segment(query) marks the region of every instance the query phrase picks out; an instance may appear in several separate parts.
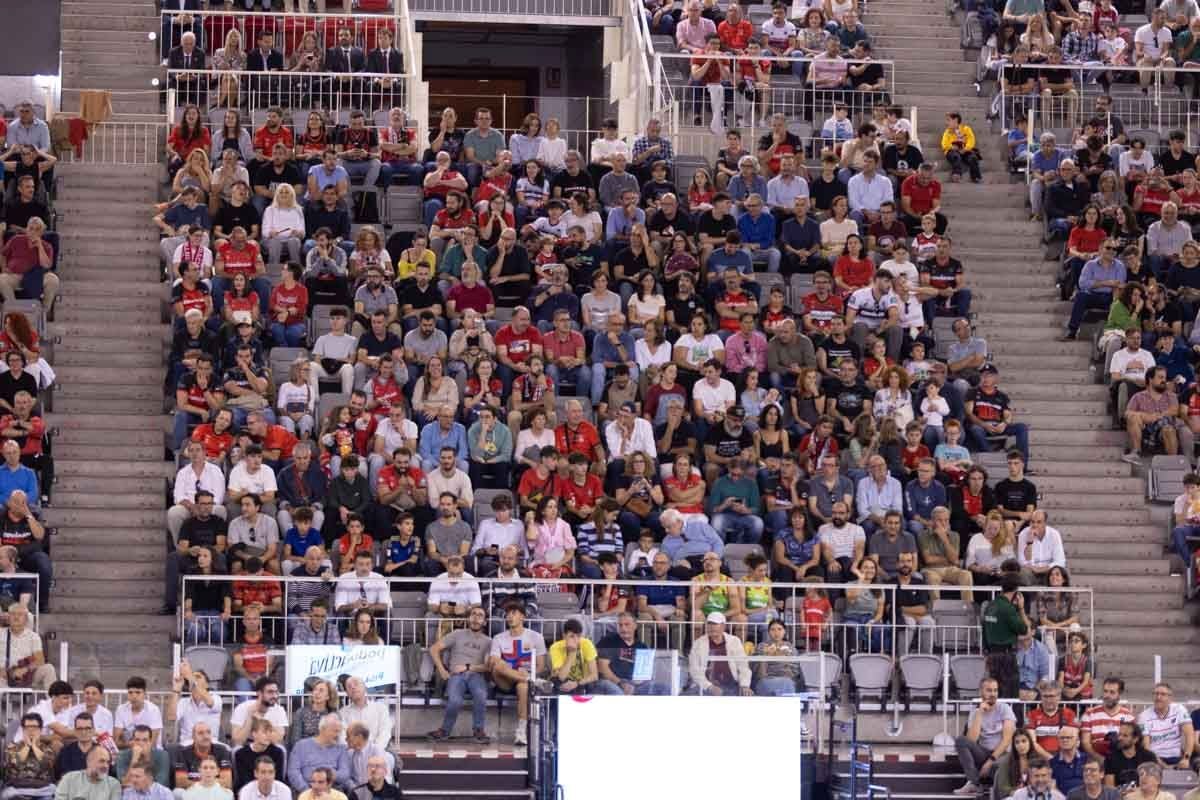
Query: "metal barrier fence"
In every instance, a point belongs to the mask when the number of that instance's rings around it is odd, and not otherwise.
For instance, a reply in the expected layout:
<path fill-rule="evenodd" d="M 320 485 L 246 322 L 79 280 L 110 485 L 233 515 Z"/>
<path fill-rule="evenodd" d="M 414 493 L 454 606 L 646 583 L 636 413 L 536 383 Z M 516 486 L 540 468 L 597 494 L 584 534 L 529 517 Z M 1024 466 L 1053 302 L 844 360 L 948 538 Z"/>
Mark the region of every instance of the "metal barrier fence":
<path fill-rule="evenodd" d="M 512 18 L 537 17 L 565 18 L 621 17 L 622 0 L 412 0 L 412 11 L 418 14 L 458 14 L 462 15 L 485 14 Z"/>
<path fill-rule="evenodd" d="M 99 164 L 131 166 L 143 166 L 161 163 L 165 160 L 165 147 L 169 126 L 164 122 L 128 122 L 108 121 L 90 127 L 88 137 L 73 150 L 58 155 L 62 161 L 72 163 Z"/>
<path fill-rule="evenodd" d="M 1014 120 L 1033 110 L 1039 128 L 1078 127 L 1095 115 L 1095 98 L 1107 92 L 1093 80 L 1106 74 L 1113 81 L 1138 83 L 1140 75 L 1148 78 L 1145 95 L 1113 93 L 1111 113 L 1120 118 L 1127 131 L 1145 128 L 1162 131 L 1172 128 L 1186 129 L 1190 135 L 1196 110 L 1194 102 L 1187 99 L 1179 90 L 1179 83 L 1200 79 L 1200 72 L 1196 69 L 1170 68 L 1107 67 L 1099 64 L 1069 65 L 1053 65 L 1054 77 L 1068 76 L 1071 81 L 1056 80 L 1052 85 L 1043 81 L 1035 64 L 1025 67 L 1035 87 L 1030 92 L 1009 92 L 1003 79 L 1004 65 L 998 68 L 997 92 L 993 100 L 992 113 L 999 118 L 1002 129 L 1007 130 Z"/>
<path fill-rule="evenodd" d="M 559 137 L 565 141 L 568 149 L 579 150 L 587 159 L 590 142 L 602 135 L 602 121 L 609 116 L 616 116 L 615 109 L 606 97 L 586 96 L 524 95 L 503 93 L 495 94 L 472 94 L 429 92 L 428 115 L 435 128 L 444 108 L 451 107 L 457 110 L 459 127 L 473 127 L 474 110 L 481 107 L 489 109 L 492 117 L 492 125 L 508 139 L 513 133 L 521 133 L 525 115 L 532 113 L 539 117 L 541 125 L 539 135 L 544 136 L 548 121 L 554 119 L 559 125 Z"/>
<path fill-rule="evenodd" d="M 161 11 L 161 32 L 165 43 L 175 40 L 174 25 L 181 25 L 180 16 L 199 21 L 202 35 L 198 44 L 206 53 L 210 71 L 216 71 L 212 64 L 218 49 L 225 49 L 230 43 L 230 32 L 236 31 L 240 41 L 241 64 L 245 62 L 245 56 L 258 47 L 260 34 L 269 33 L 273 36 L 272 48 L 282 55 L 285 69 L 291 71 L 300 66 L 304 55 L 311 52 L 318 63 L 323 60 L 327 50 L 338 46 L 338 32 L 343 28 L 350 29 L 352 45 L 367 52 L 377 48 L 379 31 L 386 29 L 393 34 L 393 46 L 406 56 L 406 65 L 411 51 L 397 34 L 402 15 L 401 3 L 397 3 L 391 13 L 370 13 L 356 12 L 351 16 L 336 13 L 211 11 L 182 11 L 165 9 Z"/>
<path fill-rule="evenodd" d="M 838 583 L 759 583 L 733 580 L 717 583 L 671 581 L 666 585 L 682 590 L 686 599 L 681 609 L 657 608 L 639 614 L 638 589 L 663 587 L 664 582 L 643 580 L 604 581 L 573 578 L 509 580 L 465 577 L 467 592 L 477 586 L 494 635 L 504 627 L 504 605 L 515 589 L 535 598 L 539 612 L 530 616 L 529 625 L 551 641 L 558 639 L 566 619 L 580 618 L 596 640 L 615 628 L 619 609 L 637 614 L 641 638 L 650 647 L 683 649 L 702 634 L 707 611 L 729 609 L 728 631 L 753 644 L 765 639 L 769 621 L 778 618 L 785 623 L 789 640 L 808 650 L 838 653 L 843 658 L 858 651 L 892 655 L 910 652 L 982 653 L 978 616 L 970 599 L 934 606 L 941 594 L 970 592 L 975 602 L 999 593 L 997 586 L 917 585 Z M 465 610 L 453 620 L 428 611 L 426 589 L 430 580 L 417 578 L 356 578 L 351 572 L 339 579 L 261 576 L 183 576 L 184 598 L 190 597 L 189 584 L 201 580 L 232 584 L 231 592 L 245 591 L 251 584 L 272 583 L 278 586 L 281 611 L 263 613 L 264 630 L 276 642 L 286 641 L 292 629 L 306 618 L 293 601 L 295 585 L 323 584 L 326 596 L 334 598 L 329 620 L 343 626 L 352 617 L 335 609 L 355 606 L 354 595 L 367 599 L 367 583 L 373 592 L 386 585 L 388 608 L 374 615 L 380 635 L 395 643 L 433 643 L 447 629 L 465 623 Z M 242 615 L 234 613 L 222 619 L 210 609 L 197 609 L 190 620 L 180 613 L 179 637 L 187 645 L 231 645 L 236 642 Z M 870 618 L 832 609 L 819 621 L 810 607 L 820 605 L 817 594 L 838 598 L 866 590 L 877 594 L 876 610 Z M 1092 590 L 1086 586 L 1052 590 L 1078 600 L 1073 603 L 1080 628 L 1086 632 L 1095 657 Z M 908 597 L 928 597 L 925 614 L 905 613 L 897 601 L 897 591 L 909 592 Z M 698 606 L 700 591 L 710 588 L 722 589 L 728 606 L 706 600 Z M 1052 591 L 1044 587 L 1023 587 L 1032 619 L 1036 596 Z M 770 597 L 768 605 L 740 613 L 748 590 L 759 600 Z M 598 610 L 597 602 L 607 602 L 616 589 L 617 601 Z M 350 602 L 338 604 L 339 586 Z M 1046 646 L 1057 653 L 1053 641 Z M 931 616 L 932 624 L 920 620 Z"/>

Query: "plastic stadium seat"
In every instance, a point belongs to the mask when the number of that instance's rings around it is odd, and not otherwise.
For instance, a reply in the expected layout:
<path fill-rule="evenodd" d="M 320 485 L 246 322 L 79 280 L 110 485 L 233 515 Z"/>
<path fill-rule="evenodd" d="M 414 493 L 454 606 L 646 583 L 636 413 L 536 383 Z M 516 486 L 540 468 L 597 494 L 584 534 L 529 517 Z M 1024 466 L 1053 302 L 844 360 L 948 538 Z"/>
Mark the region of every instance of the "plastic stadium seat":
<path fill-rule="evenodd" d="M 735 580 L 742 580 L 749 572 L 743 560 L 752 553 L 766 556 L 760 544 L 730 544 L 725 547 L 724 554 L 724 560 L 729 569 L 731 577 Z"/>
<path fill-rule="evenodd" d="M 954 655 L 950 657 L 949 668 L 954 687 L 954 695 L 961 700 L 978 696 L 979 686 L 986 673 L 986 666 L 985 657 L 979 653 L 968 655 Z"/>
<path fill-rule="evenodd" d="M 802 273 L 796 273 L 791 276 L 789 280 L 789 291 L 787 301 L 793 311 L 797 311 L 802 308 L 803 298 L 814 290 L 813 275 Z"/>
<path fill-rule="evenodd" d="M 422 592 L 404 591 L 395 591 L 397 585 L 393 584 L 393 605 L 390 615 L 392 619 L 390 630 L 390 636 L 392 644 L 402 645 L 420 641 L 420 633 L 424 627 L 423 622 L 415 622 L 423 619 L 426 612 L 427 603 L 426 594 Z"/>
<path fill-rule="evenodd" d="M 900 670 L 907 692 L 906 709 L 916 697 L 928 699 L 932 711 L 936 706 L 937 694 L 941 684 L 942 670 L 942 658 L 929 654 L 909 654 L 901 657 L 899 661 Z"/>
<path fill-rule="evenodd" d="M 204 671 L 209 679 L 210 687 L 215 690 L 220 690 L 230 661 L 230 652 L 221 647 L 208 645 L 188 647 L 184 655 L 192 669 Z"/>
<path fill-rule="evenodd" d="M 886 708 L 887 700 L 891 688 L 893 665 L 890 656 L 874 653 L 854 653 L 849 660 L 849 667 L 854 686 L 857 703 L 860 707 L 866 698 L 877 698 L 881 708 Z"/>
<path fill-rule="evenodd" d="M 277 387 L 288 380 L 288 376 L 292 363 L 301 358 L 308 358 L 308 351 L 303 348 L 275 347 L 269 353 L 269 364 L 275 384 Z"/>
<path fill-rule="evenodd" d="M 478 506 L 482 505 L 490 507 L 491 502 L 495 497 L 502 496 L 507 496 L 511 502 L 515 503 L 515 499 L 510 491 L 503 489 L 476 489 L 474 492 L 474 503 Z"/>
<path fill-rule="evenodd" d="M 316 420 L 318 427 L 333 409 L 339 406 L 348 404 L 350 400 L 350 395 L 336 392 L 328 392 L 322 394 L 319 399 L 317 410 L 318 415 Z"/>
<path fill-rule="evenodd" d="M 333 329 L 330 321 L 330 313 L 334 306 L 326 305 L 315 305 L 312 310 L 312 314 L 311 318 L 309 340 L 315 343 L 320 336 L 330 332 Z"/>
<path fill-rule="evenodd" d="M 1171 503 L 1183 492 L 1183 477 L 1191 471 L 1187 455 L 1157 455 L 1152 457 L 1147 479 L 1147 495 L 1152 502 Z"/>
<path fill-rule="evenodd" d="M 796 659 L 809 691 L 818 691 L 821 684 L 821 667 L 824 662 L 824 675 L 827 697 L 831 699 L 836 698 L 839 692 L 840 682 L 843 666 L 842 660 L 832 653 L 820 652 L 803 655 Z"/>

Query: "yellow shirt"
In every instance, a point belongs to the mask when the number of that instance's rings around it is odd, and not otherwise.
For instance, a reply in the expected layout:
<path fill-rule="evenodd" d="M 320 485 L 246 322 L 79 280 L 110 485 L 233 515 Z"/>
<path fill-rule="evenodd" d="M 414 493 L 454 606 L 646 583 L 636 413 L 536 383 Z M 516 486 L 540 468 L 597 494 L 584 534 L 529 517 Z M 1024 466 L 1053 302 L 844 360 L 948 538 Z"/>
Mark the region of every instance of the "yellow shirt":
<path fill-rule="evenodd" d="M 409 250 L 405 250 L 397 264 L 397 280 L 406 280 L 414 277 L 416 267 L 418 262 L 411 262 L 407 260 Z M 427 264 L 430 268 L 431 272 L 431 278 L 436 271 L 436 257 L 433 251 L 427 248 L 424 252 L 419 263 Z"/>
<path fill-rule="evenodd" d="M 955 141 L 961 140 L 964 152 L 976 149 L 976 138 L 970 126 L 965 124 L 960 124 L 958 136 L 954 133 L 953 129 L 947 128 L 942 135 L 941 146 L 944 153 L 950 150 Z"/>
<path fill-rule="evenodd" d="M 580 646 L 576 654 L 575 662 L 570 669 L 567 680 L 580 681 L 586 676 L 587 666 L 597 660 L 597 651 L 592 641 L 581 637 Z M 562 668 L 567 658 L 567 653 L 565 640 L 559 640 L 550 646 L 548 650 L 550 660 L 551 670 L 556 671 Z"/>

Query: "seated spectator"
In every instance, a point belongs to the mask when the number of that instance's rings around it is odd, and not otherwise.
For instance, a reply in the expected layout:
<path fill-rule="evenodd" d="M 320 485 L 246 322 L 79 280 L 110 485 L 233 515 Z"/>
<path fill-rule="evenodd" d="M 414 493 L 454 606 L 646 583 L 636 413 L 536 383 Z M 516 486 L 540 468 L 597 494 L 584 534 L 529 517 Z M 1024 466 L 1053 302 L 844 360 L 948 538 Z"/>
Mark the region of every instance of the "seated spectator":
<path fill-rule="evenodd" d="M 445 571 L 435 577 L 431 584 L 427 597 L 427 608 L 425 616 L 427 620 L 440 620 L 439 624 L 427 626 L 427 640 L 437 640 L 451 630 L 460 627 L 472 607 L 479 605 L 482 601 L 479 584 L 473 577 L 464 571 L 464 561 L 462 555 L 452 554 L 445 559 Z"/>
<path fill-rule="evenodd" d="M 287 785 L 275 779 L 277 772 L 276 764 L 270 756 L 260 755 L 255 760 L 253 766 L 253 781 L 247 782 L 239 791 L 237 800 L 288 800 L 291 796 L 291 791 Z"/>
<path fill-rule="evenodd" d="M 998 370 L 989 363 L 980 370 L 980 385 L 965 396 L 965 411 L 968 424 L 967 433 L 973 449 L 977 451 L 986 451 L 992 448 L 989 442 L 990 437 L 1013 436 L 1026 465 L 1029 461 L 1028 428 L 1024 423 L 1014 423 L 1009 397 L 997 387 Z"/>
<path fill-rule="evenodd" d="M 485 716 L 488 691 L 486 677 L 488 670 L 488 657 L 492 648 L 492 641 L 484 629 L 488 617 L 482 607 L 476 605 L 471 607 L 467 616 L 467 627 L 457 629 L 438 639 L 430 648 L 430 656 L 438 673 L 447 684 L 447 705 L 441 726 L 427 734 L 427 738 L 436 741 L 444 740 L 453 734 L 456 720 L 466 694 L 472 695 L 473 739 L 482 745 L 491 741 L 486 732 Z M 448 655 L 442 657 L 444 650 Z"/>
<path fill-rule="evenodd" d="M 528 699 L 534 681 L 539 680 L 546 670 L 546 646 L 541 634 L 525 628 L 525 607 L 518 603 L 510 603 L 506 608 L 506 629 L 493 637 L 489 657 L 489 666 L 498 691 L 515 693 L 517 697 L 517 725 L 514 735 L 514 746 L 527 744 Z"/>
<path fill-rule="evenodd" d="M 92 745 L 87 752 L 85 768 L 59 773 L 59 781 L 56 788 L 56 796 L 67 797 L 92 797 L 116 800 L 121 796 L 121 785 L 117 779 L 109 774 L 112 758 L 106 747 Z M 158 796 L 153 800 L 162 800 Z"/>
<path fill-rule="evenodd" d="M 897 479 L 889 474 L 885 458 L 874 454 L 867 460 L 867 469 L 868 475 L 859 481 L 856 490 L 855 504 L 858 510 L 858 521 L 868 538 L 883 526 L 885 515 L 889 510 L 902 514 L 904 501 L 904 491 Z"/>
<path fill-rule="evenodd" d="M 977 149 L 975 135 L 971 127 L 963 123 L 961 113 L 951 112 L 946 114 L 946 127 L 941 138 L 941 148 L 945 157 L 951 168 L 951 182 L 960 182 L 964 167 L 969 171 L 972 182 L 979 183 L 982 179 L 980 167 L 981 155 Z"/>
<path fill-rule="evenodd" d="M 1167 382 L 1167 367 L 1155 366 L 1147 371 L 1146 388 L 1131 397 L 1125 415 L 1126 426 L 1129 437 L 1129 446 L 1122 460 L 1135 464 L 1140 460 L 1142 448 L 1146 446 L 1163 448 L 1167 454 L 1190 453 L 1192 445 L 1192 432 L 1178 415 L 1178 397 Z"/>
<path fill-rule="evenodd" d="M 335 769 L 328 767 L 319 767 L 313 771 L 308 783 L 308 788 L 299 794 L 298 800 L 347 800 L 346 794 L 335 787 L 337 779 Z M 340 784 L 348 787 L 348 784 Z"/>
<path fill-rule="evenodd" d="M 1036 753 L 1043 758 L 1051 758 L 1059 749 L 1059 733 L 1066 727 L 1072 727 L 1075 723 L 1075 714 L 1073 710 L 1060 704 L 1060 691 L 1053 679 L 1045 677 L 1051 670 L 1051 660 L 1045 647 L 1034 638 L 1031 631 L 1018 638 L 1017 656 L 1022 686 L 1021 693 L 1022 699 L 1032 699 L 1036 696 L 1040 703 L 1027 712 L 1026 726 L 1035 733 L 1033 746 Z M 1028 687 L 1031 680 L 1036 688 L 1036 694 Z"/>
<path fill-rule="evenodd" d="M 866 535 L 862 527 L 849 521 L 849 501 L 838 499 L 832 503 L 830 521 L 820 526 L 818 533 L 826 579 L 831 582 L 849 581 L 852 575 L 857 574 L 860 565 L 863 561 L 866 547 Z"/>
<path fill-rule="evenodd" d="M 155 782 L 165 789 L 171 780 L 170 758 L 166 750 L 155 746 L 153 732 L 147 725 L 138 725 L 133 728 L 131 745 L 118 753 L 115 769 L 116 774 L 126 787 L 126 792 L 130 787 L 139 792 L 144 792 L 146 787 L 137 784 Z M 167 792 L 167 799 L 172 796 Z"/>
<path fill-rule="evenodd" d="M 950 529 L 950 511 L 942 505 L 933 509 L 932 513 L 931 526 L 918 537 L 918 542 L 921 553 L 922 572 L 931 585 L 948 584 L 955 584 L 961 587 L 968 587 L 972 585 L 972 577 L 970 572 L 959 567 L 960 559 L 960 537 L 958 533 Z M 965 602 L 972 602 L 972 593 L 967 589 L 960 594 Z"/>
<path fill-rule="evenodd" d="M 1080 728 L 1070 725 L 1065 725 L 1058 730 L 1058 751 L 1049 759 L 1055 787 L 1058 791 L 1069 795 L 1084 785 L 1086 770 L 1089 759 L 1079 747 Z M 1100 773 L 1099 764 L 1091 761 L 1094 769 L 1094 778 L 1098 778 Z M 1099 780 L 1095 780 L 1095 786 L 1099 786 Z"/>
<path fill-rule="evenodd" d="M 620 694 L 620 689 L 609 682 L 599 680 L 597 648 L 591 640 L 583 636 L 583 627 L 578 619 L 570 618 L 563 623 L 563 637 L 548 648 L 550 667 L 550 681 L 554 692 L 564 694 Z"/>
<path fill-rule="evenodd" d="M 5 667 L 0 673 L 0 686 L 14 688 L 31 688 L 45 690 L 58 679 L 53 665 L 46 663 L 40 635 L 28 627 L 29 613 L 26 607 L 19 605 L 10 606 L 8 613 L 8 627 L 0 630 L 0 645 L 6 652 Z M 82 706 L 72 710 L 82 711 Z"/>
<path fill-rule="evenodd" d="M 972 297 L 971 289 L 964 287 L 963 270 L 962 263 L 951 255 L 952 239 L 948 236 L 943 236 L 937 243 L 934 258 L 921 262 L 920 269 L 922 298 L 928 290 L 932 295 L 924 303 L 924 317 L 931 323 L 938 316 L 947 314 L 962 317 L 968 316 Z"/>
<path fill-rule="evenodd" d="M 743 644 L 739 639 L 725 632 L 726 617 L 723 613 L 715 611 L 706 615 L 705 634 L 694 642 L 688 658 L 688 669 L 691 686 L 689 690 L 702 695 L 751 695 L 752 671 L 746 659 Z"/>
<path fill-rule="evenodd" d="M 208 755 L 201 758 L 198 765 L 197 780 L 186 789 L 181 790 L 178 786 L 175 791 L 184 791 L 183 800 L 233 800 L 233 795 L 228 784 L 228 780 L 221 781 L 222 775 L 228 776 L 229 768 L 225 767 L 223 773 L 216 756 Z"/>
<path fill-rule="evenodd" d="M 5 303 L 11 303 L 19 292 L 25 297 L 41 300 L 46 312 L 50 314 L 59 289 L 59 278 L 52 270 L 55 264 L 55 247 L 46 237 L 46 223 L 39 217 L 32 217 L 23 232 L 7 240 L 0 251 L 0 264 L 4 270 L 0 277 L 0 295 Z"/>
<path fill-rule="evenodd" d="M 1111 752 L 1105 757 L 1105 784 L 1111 787 L 1132 785 L 1137 782 L 1137 774 L 1141 765 L 1147 763 L 1157 763 L 1157 756 L 1144 746 L 1145 739 L 1140 725 L 1132 719 L 1120 722 L 1115 743 L 1113 743 Z"/>
<path fill-rule="evenodd" d="M 354 614 L 357 620 L 358 613 L 365 612 L 371 615 L 382 615 L 392 606 L 392 600 L 388 584 L 384 581 L 382 576 L 372 570 L 373 556 L 367 553 L 360 553 L 355 557 L 353 570 L 338 577 L 334 602 L 335 612 L 341 616 Z"/>
<path fill-rule="evenodd" d="M 347 785 L 349 780 L 350 758 L 347 748 L 338 742 L 342 732 L 342 723 L 337 714 L 332 713 L 322 718 L 317 734 L 311 738 L 303 739 L 296 743 L 289 754 L 287 772 L 289 782 L 295 791 L 302 792 L 307 789 L 319 770 L 325 772 L 324 777 L 330 784 Z"/>
<path fill-rule="evenodd" d="M 41 718 L 36 712 L 28 712 L 20 718 L 19 736 L 7 745 L 5 756 L 6 790 L 14 797 L 46 798 L 54 795 L 54 768 L 55 756 L 48 730 L 44 731 Z"/>
<path fill-rule="evenodd" d="M 1046 800 L 1065 800 L 1065 795 L 1054 785 L 1053 774 L 1047 760 L 1043 758 L 1031 758 L 1029 765 L 1029 776 L 1027 785 L 1015 791 L 1012 796 L 1013 800 L 1034 800 L 1038 798 L 1046 798 Z"/>
<path fill-rule="evenodd" d="M 758 264 L 765 263 L 767 272 L 778 273 L 780 268 L 781 253 L 775 246 L 775 238 L 776 220 L 770 213 L 764 213 L 763 195 L 752 193 L 745 198 L 743 205 L 745 212 L 738 219 L 738 231 L 741 236 L 742 248 L 750 253 L 752 262 Z"/>
<path fill-rule="evenodd" d="M 889 581 L 894 580 L 899 571 L 900 557 L 906 553 L 917 554 L 917 541 L 913 533 L 903 530 L 900 513 L 890 509 L 884 516 L 883 523 L 877 531 L 869 537 L 866 556 L 876 562 L 880 573 Z M 783 543 L 778 538 L 776 543 Z M 803 536 L 803 530 L 798 532 Z"/>
<path fill-rule="evenodd" d="M 864 231 L 870 226 L 880 221 L 880 211 L 882 204 L 894 202 L 894 191 L 891 181 L 884 175 L 878 171 L 880 159 L 876 151 L 869 151 L 863 154 L 862 170 L 849 179 L 848 186 L 848 198 L 851 211 L 850 215 L 859 225 L 860 231 Z"/>
<path fill-rule="evenodd" d="M 737 455 L 729 462 L 727 474 L 716 479 L 706 502 L 706 509 L 712 520 L 713 527 L 726 543 L 755 544 L 762 539 L 763 529 L 761 501 L 757 482 L 754 477 L 748 474 L 751 464 Z"/>
<path fill-rule="evenodd" d="M 1137 720 L 1142 729 L 1146 748 L 1155 755 L 1161 764 L 1186 768 L 1190 761 L 1195 743 L 1195 733 L 1192 721 L 1183 705 L 1173 702 L 1173 690 L 1167 682 L 1160 682 L 1155 685 L 1153 706 L 1145 709 L 1138 715 Z M 1142 767 L 1138 766 L 1139 777 L 1142 777 Z"/>

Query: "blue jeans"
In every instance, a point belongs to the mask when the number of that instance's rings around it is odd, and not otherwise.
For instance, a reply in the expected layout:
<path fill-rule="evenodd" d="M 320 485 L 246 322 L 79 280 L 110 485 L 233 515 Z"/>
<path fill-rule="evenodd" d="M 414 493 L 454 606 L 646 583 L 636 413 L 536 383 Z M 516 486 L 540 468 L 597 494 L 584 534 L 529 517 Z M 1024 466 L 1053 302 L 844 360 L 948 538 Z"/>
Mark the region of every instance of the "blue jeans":
<path fill-rule="evenodd" d="M 190 427 L 201 424 L 205 421 L 199 416 L 185 411 L 176 411 L 174 416 L 173 445 L 175 450 L 180 449 L 188 438 L 190 434 Z"/>
<path fill-rule="evenodd" d="M 945 299 L 938 297 L 925 301 L 922 305 L 927 324 L 932 325 L 939 308 L 951 308 L 953 316 L 960 317 L 969 315 L 972 298 L 971 290 L 963 288 L 955 291 L 947 303 Z"/>
<path fill-rule="evenodd" d="M 1015 439 L 1016 447 L 1022 454 L 1028 466 L 1029 459 L 1028 427 L 1022 423 L 1013 423 L 1008 425 L 1005 430 L 1005 436 L 1012 435 Z M 969 449 L 973 452 L 988 451 L 990 447 L 987 437 L 987 432 L 979 425 L 968 425 L 967 434 Z"/>
<path fill-rule="evenodd" d="M 442 730 L 448 734 L 453 732 L 460 711 L 464 703 L 465 697 L 469 693 L 472 699 L 472 724 L 474 730 L 483 730 L 485 726 L 486 705 L 488 692 L 487 684 L 482 672 L 466 672 L 451 675 L 447 683 L 447 698 L 442 726 Z"/>
<path fill-rule="evenodd" d="M 591 382 L 591 375 L 586 366 L 581 366 L 571 369 L 560 369 L 556 364 L 546 364 L 545 371 L 555 386 L 556 392 L 563 395 L 562 389 L 571 389 L 575 397 L 586 396 L 590 394 Z"/>
<path fill-rule="evenodd" d="M 1187 541 L 1188 537 L 1200 537 L 1200 526 L 1190 525 L 1174 526 L 1171 536 L 1173 551 L 1182 559 L 1185 565 L 1190 565 L 1192 562 L 1192 548 Z"/>
<path fill-rule="evenodd" d="M 231 410 L 233 414 L 235 427 L 240 428 L 244 426 L 247 418 L 250 411 L 244 408 L 232 407 Z M 268 406 L 258 410 L 259 412 L 269 424 L 276 424 L 276 417 L 274 409 Z"/>
<path fill-rule="evenodd" d="M 752 544 L 761 542 L 764 529 L 764 523 L 761 517 L 748 514 L 744 515 L 731 512 L 721 512 L 713 515 L 711 522 L 712 526 L 726 544 Z"/>
<path fill-rule="evenodd" d="M 423 221 L 427 228 L 431 228 L 438 212 L 442 210 L 445 206 L 444 202 L 439 197 L 433 197 L 423 201 Z"/>
<path fill-rule="evenodd" d="M 185 640 L 191 644 L 215 644 L 222 645 L 224 641 L 224 623 L 220 616 L 219 612 L 211 610 L 194 611 L 194 619 L 185 622 Z"/>
<path fill-rule="evenodd" d="M 775 510 L 764 514 L 765 528 L 769 531 L 773 533 L 788 527 L 789 523 L 788 518 L 788 511 L 782 510 Z"/>
<path fill-rule="evenodd" d="M 424 165 L 416 162 L 394 162 L 383 164 L 381 172 L 381 182 L 385 186 L 396 184 L 420 186 L 426 173 Z"/>
<path fill-rule="evenodd" d="M 27 572 L 35 572 L 38 576 L 38 603 L 41 608 L 48 608 L 50 587 L 53 580 L 53 569 L 50 557 L 44 550 L 37 550 L 20 558 L 18 566 L 20 570 Z"/>
<path fill-rule="evenodd" d="M 307 325 L 303 322 L 287 325 L 275 321 L 270 327 L 272 337 L 277 345 L 291 347 L 303 347 L 307 333 Z"/>
<path fill-rule="evenodd" d="M 762 696 L 790 696 L 796 694 L 796 685 L 794 680 L 784 677 L 765 677 L 759 681 L 755 691 L 756 694 Z"/>
<path fill-rule="evenodd" d="M 1106 310 L 1111 306 L 1113 298 L 1113 291 L 1096 291 L 1079 289 L 1076 293 L 1073 300 L 1071 312 L 1067 327 L 1069 331 L 1073 333 L 1077 331 L 1081 324 L 1086 311 L 1090 309 L 1099 309 Z"/>
<path fill-rule="evenodd" d="M 235 678 L 233 685 L 233 691 L 240 693 L 252 693 L 254 690 L 254 684 L 248 677 L 239 676 Z"/>

